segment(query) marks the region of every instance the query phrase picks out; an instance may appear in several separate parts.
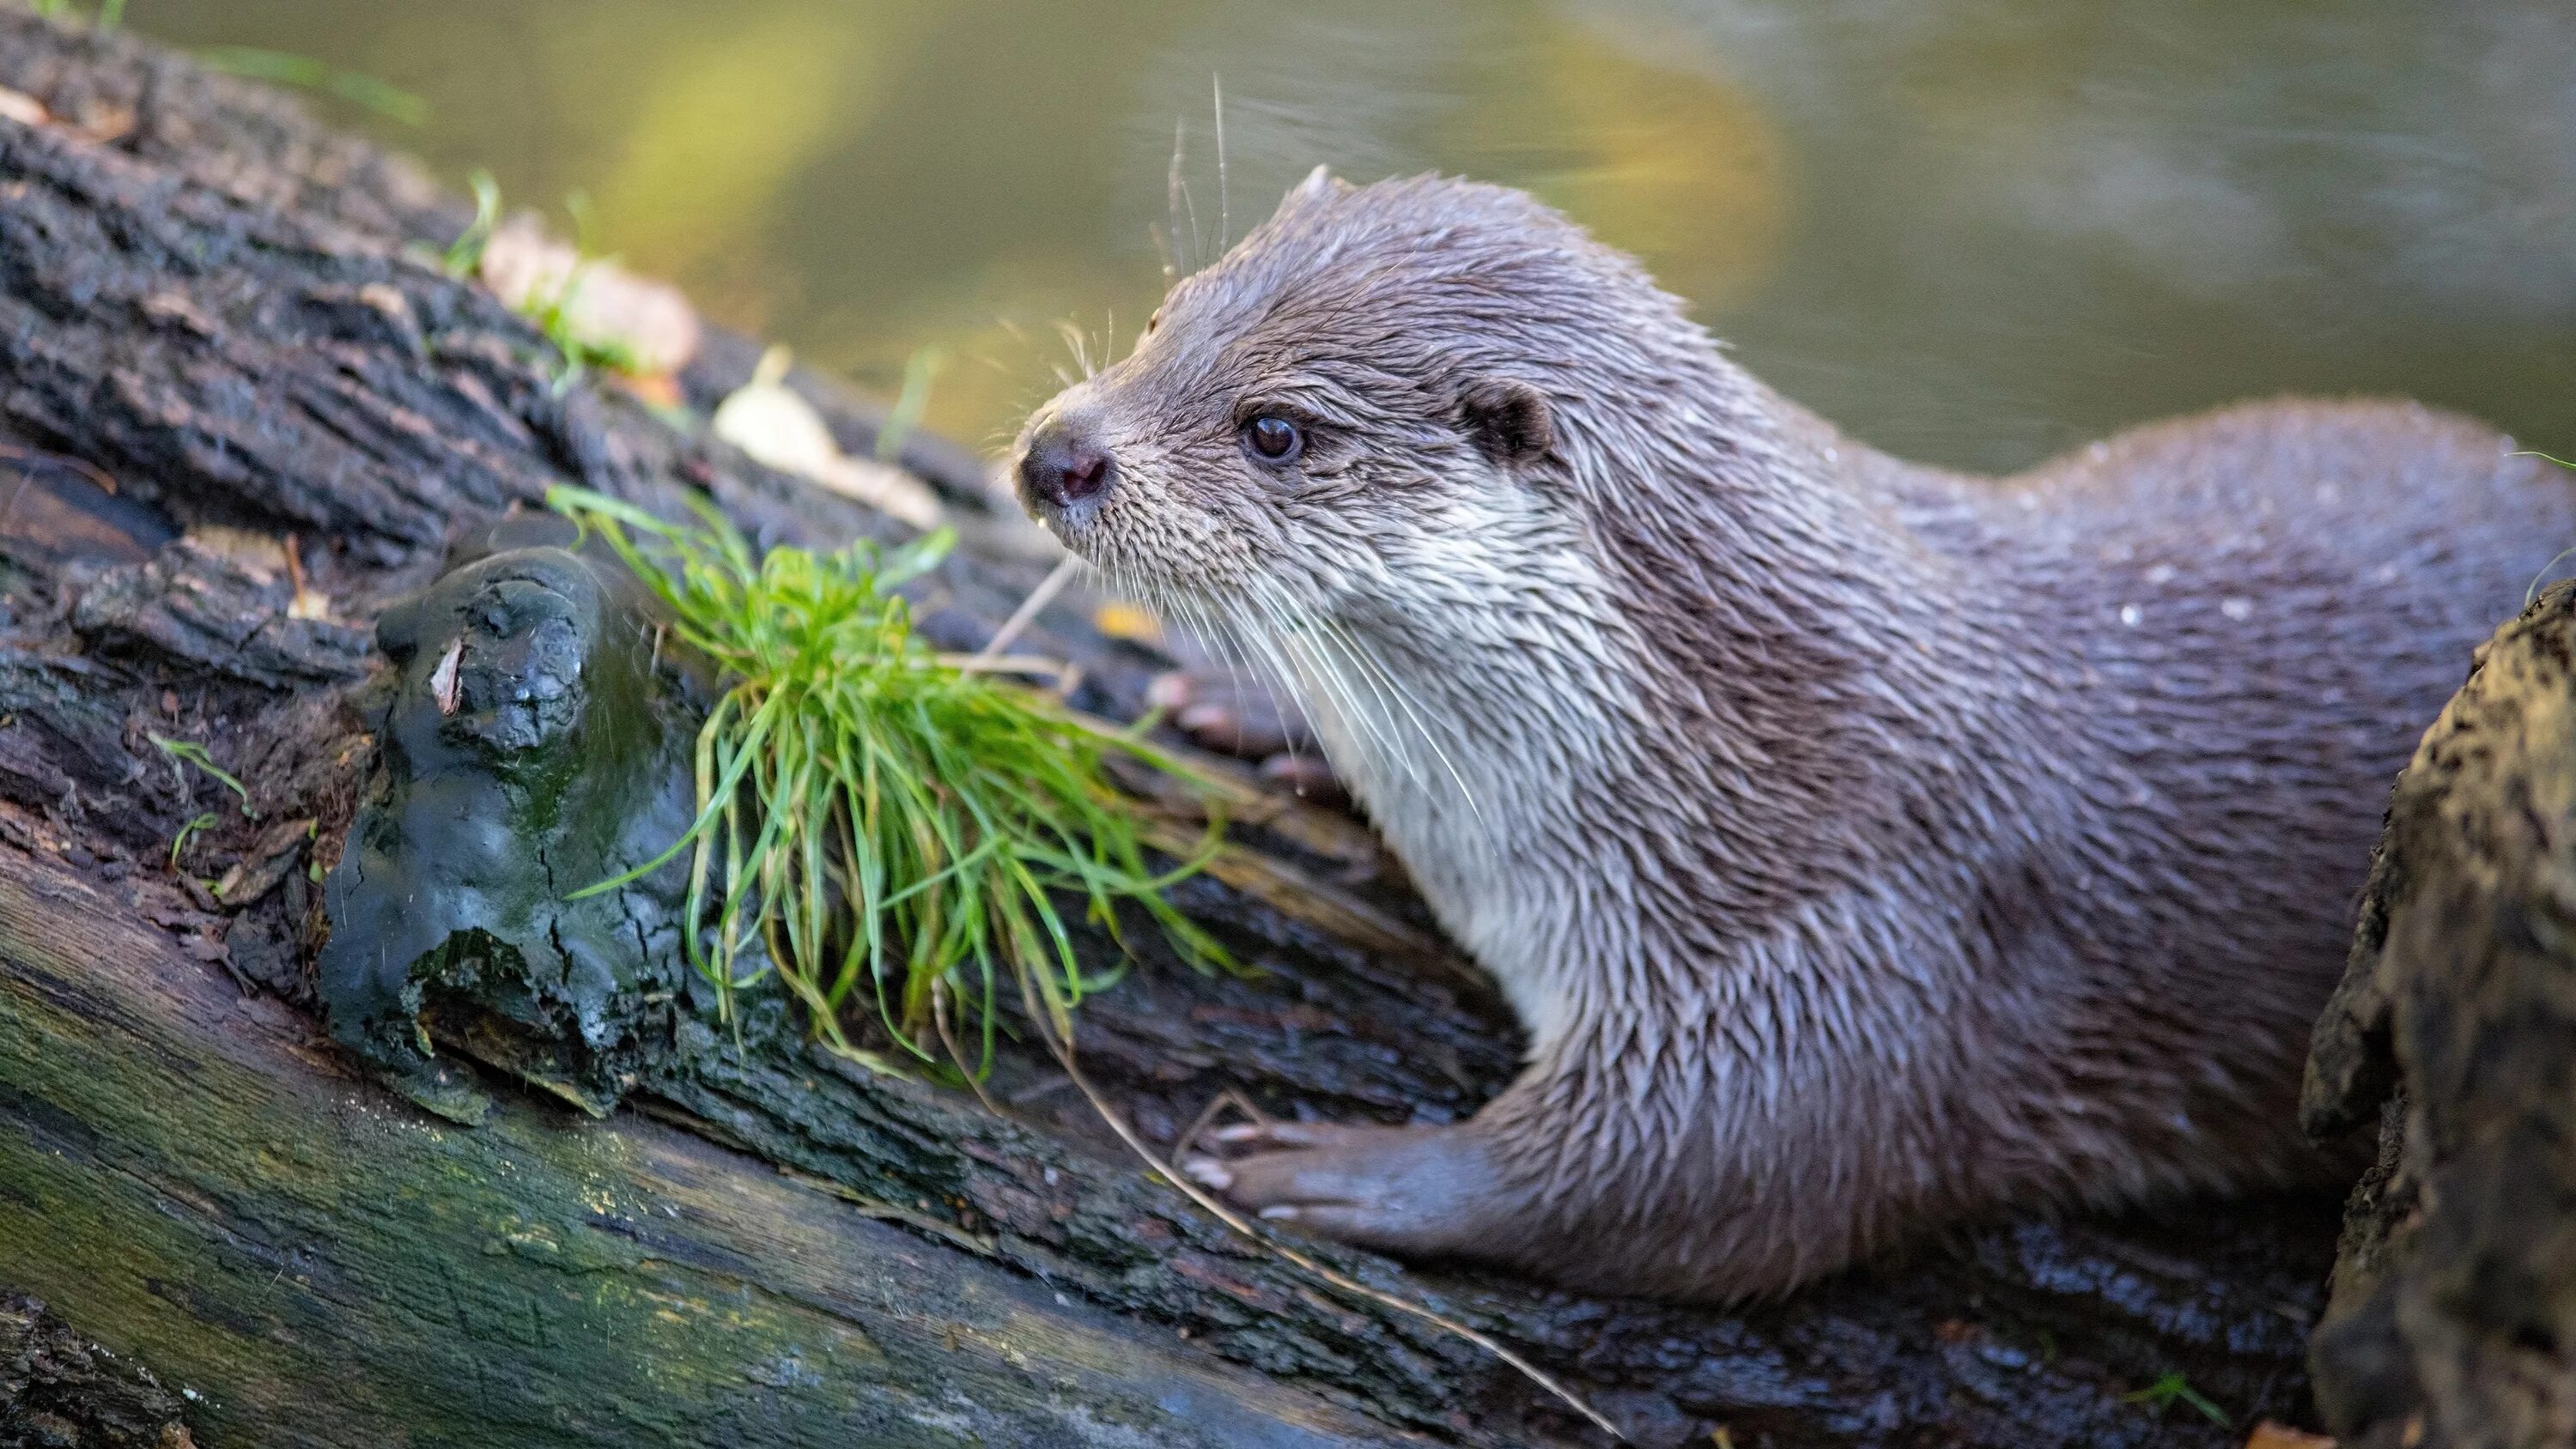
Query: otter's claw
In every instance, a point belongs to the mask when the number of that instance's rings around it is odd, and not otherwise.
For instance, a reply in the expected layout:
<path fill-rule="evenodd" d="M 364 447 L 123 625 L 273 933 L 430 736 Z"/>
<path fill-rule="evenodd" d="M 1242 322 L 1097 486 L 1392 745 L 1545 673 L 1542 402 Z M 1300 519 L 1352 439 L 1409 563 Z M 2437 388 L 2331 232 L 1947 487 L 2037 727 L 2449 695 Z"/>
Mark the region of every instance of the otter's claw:
<path fill-rule="evenodd" d="M 1254 1149 L 1237 1157 L 1191 1156 L 1179 1164 L 1185 1174 L 1260 1217 L 1313 1233 L 1407 1256 L 1434 1256 L 1468 1251 L 1506 1213 L 1499 1182 L 1481 1141 L 1457 1127 L 1395 1128 L 1282 1122 L 1228 1127 L 1215 1135 L 1226 1146 Z"/>

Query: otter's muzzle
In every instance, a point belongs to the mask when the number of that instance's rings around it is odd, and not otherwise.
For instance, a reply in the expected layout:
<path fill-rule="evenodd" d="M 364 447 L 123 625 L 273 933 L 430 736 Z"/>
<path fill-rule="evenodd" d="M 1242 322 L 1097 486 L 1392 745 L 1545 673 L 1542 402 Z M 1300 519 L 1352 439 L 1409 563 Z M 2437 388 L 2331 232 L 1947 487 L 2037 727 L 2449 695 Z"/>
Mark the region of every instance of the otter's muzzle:
<path fill-rule="evenodd" d="M 1032 435 L 1018 467 L 1018 484 L 1024 505 L 1031 510 L 1061 513 L 1105 493 L 1116 479 L 1115 463 L 1107 452 L 1083 437 L 1080 431 L 1060 417 L 1048 420 Z"/>

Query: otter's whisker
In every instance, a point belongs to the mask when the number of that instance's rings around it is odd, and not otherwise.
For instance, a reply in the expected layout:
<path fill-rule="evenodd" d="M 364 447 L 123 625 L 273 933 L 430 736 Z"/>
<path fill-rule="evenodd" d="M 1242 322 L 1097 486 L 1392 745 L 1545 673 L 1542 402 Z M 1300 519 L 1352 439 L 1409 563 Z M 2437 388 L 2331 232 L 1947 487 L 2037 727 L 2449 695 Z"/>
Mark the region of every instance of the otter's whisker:
<path fill-rule="evenodd" d="M 1383 751 L 1404 770 L 1418 789 L 1429 790 L 1414 752 L 1398 749 L 1391 734 L 1401 723 L 1410 725 L 1457 787 L 1471 814 L 1482 821 L 1482 809 L 1464 775 L 1441 744 L 1411 694 L 1373 653 L 1364 647 L 1337 621 L 1291 607 L 1267 584 L 1262 586 L 1270 612 L 1291 636 L 1305 639 L 1318 676 L 1336 685 L 1348 711 L 1363 718 Z M 1358 686 L 1365 686 L 1378 708 L 1372 711 L 1358 709 Z"/>
<path fill-rule="evenodd" d="M 1239 698 L 1255 687 L 1270 700 L 1272 708 L 1280 714 L 1284 749 L 1293 762 L 1304 758 L 1299 725 L 1290 721 L 1289 714 L 1294 710 L 1298 721 L 1310 723 L 1298 701 L 1297 681 L 1282 676 L 1278 667 L 1255 668 L 1250 661 L 1248 642 L 1253 632 L 1236 611 L 1228 608 L 1225 622 L 1221 625 L 1210 615 L 1205 605 L 1194 602 L 1187 607 L 1203 622 L 1201 637 L 1212 639 Z"/>
<path fill-rule="evenodd" d="M 1204 644 L 1226 670 L 1232 687 L 1239 693 L 1245 688 L 1246 669 L 1234 627 L 1219 624 L 1202 602 L 1123 571 L 1104 572 L 1114 589 L 1124 596 L 1136 598 L 1168 625 L 1176 623 Z"/>
<path fill-rule="evenodd" d="M 1173 178 L 1189 229 L 1190 239 L 1190 252 L 1196 269 L 1195 260 L 1205 255 L 1204 241 L 1195 212 L 1194 200 L 1185 176 L 1181 174 L 1179 159 L 1176 154 Z"/>
<path fill-rule="evenodd" d="M 1204 606 L 1199 606 L 1199 612 L 1228 672 L 1230 685 L 1239 693 L 1249 688 L 1257 688 L 1267 693 L 1275 693 L 1280 686 L 1255 667 L 1250 660 L 1242 640 L 1243 629 L 1240 623 L 1230 620 L 1221 621 L 1208 614 Z"/>
<path fill-rule="evenodd" d="M 1464 776 L 1408 696 L 1376 657 L 1327 621 L 1319 634 L 1347 663 L 1349 669 L 1382 701 L 1391 701 L 1413 734 L 1418 735 L 1456 786 L 1471 815 L 1482 821 L 1481 808 Z M 1390 727 L 1397 723 L 1390 714 Z"/>
<path fill-rule="evenodd" d="M 1426 719 L 1427 706 L 1420 706 L 1415 692 L 1400 679 L 1377 652 L 1366 648 L 1336 621 L 1324 620 L 1321 624 L 1330 637 L 1336 638 L 1362 676 L 1391 697 L 1455 783 L 1470 811 L 1481 823 L 1483 814 L 1474 792 Z"/>
<path fill-rule="evenodd" d="M 1247 621 L 1240 610 L 1229 610 L 1237 638 L 1247 651 L 1261 661 L 1268 681 L 1264 687 L 1279 697 L 1293 697 L 1297 694 L 1298 670 L 1281 650 L 1276 638 L 1279 626 L 1276 621 L 1268 617 L 1272 612 L 1265 607 L 1261 611 L 1266 617 L 1258 623 Z"/>
<path fill-rule="evenodd" d="M 1285 601 L 1265 592 L 1261 602 L 1272 628 L 1268 636 L 1274 649 L 1293 654 L 1304 663 L 1302 671 L 1291 667 L 1290 674 L 1304 674 L 1337 712 L 1365 733 L 1372 750 L 1402 772 L 1416 789 L 1428 794 L 1428 785 L 1412 752 L 1400 748 L 1395 735 L 1395 720 L 1381 708 L 1373 708 L 1363 699 L 1344 660 L 1330 650 L 1318 646 L 1319 635 L 1305 626 L 1310 617 L 1290 608 Z"/>
<path fill-rule="evenodd" d="M 1330 620 L 1309 620 L 1305 628 L 1318 647 L 1334 658 L 1334 673 L 1345 679 L 1345 690 L 1352 690 L 1346 679 L 1357 679 L 1367 690 L 1391 734 L 1418 734 L 1448 775 L 1474 817 L 1485 818 L 1465 780 L 1428 726 L 1372 658 Z M 1416 789 L 1430 794 L 1430 781 L 1422 773 L 1422 763 L 1410 752 L 1403 752 L 1407 775 L 1411 775 Z"/>
<path fill-rule="evenodd" d="M 1220 219 L 1218 246 L 1220 253 L 1231 244 L 1230 213 L 1223 95 L 1220 75 L 1212 72 L 1212 84 L 1217 170 L 1220 193 Z"/>
<path fill-rule="evenodd" d="M 1097 372 L 1090 356 L 1086 334 L 1069 318 L 1059 320 L 1056 325 L 1059 336 L 1064 340 L 1083 379 L 1087 380 Z"/>
<path fill-rule="evenodd" d="M 1167 219 L 1175 250 L 1180 248 L 1180 233 L 1186 190 L 1182 173 L 1185 150 L 1185 118 L 1175 117 L 1175 143 L 1167 175 Z M 1197 241 L 1194 227 L 1188 250 L 1181 258 L 1183 271 L 1197 271 Z"/>
<path fill-rule="evenodd" d="M 1256 619 L 1237 603 L 1230 602 L 1224 607 L 1236 639 L 1247 655 L 1258 660 L 1266 689 L 1292 697 L 1296 694 L 1298 685 L 1297 672 L 1272 640 L 1278 626 L 1268 617 L 1273 612 L 1265 606 L 1256 606 L 1252 613 L 1261 616 Z"/>
<path fill-rule="evenodd" d="M 1397 767 L 1417 790 L 1428 790 L 1414 755 L 1398 745 L 1394 720 L 1373 688 L 1365 700 L 1346 663 L 1331 651 L 1317 647 L 1309 617 L 1292 610 L 1282 601 L 1272 600 L 1268 607 L 1280 648 L 1302 660 L 1302 674 L 1313 680 L 1334 710 L 1366 734 L 1375 752 Z"/>
<path fill-rule="evenodd" d="M 1301 761 L 1303 757 L 1299 736 L 1301 729 L 1311 730 L 1312 723 L 1301 700 L 1297 681 L 1289 678 L 1264 678 L 1257 682 L 1271 700 L 1273 709 L 1280 714 L 1285 749 L 1292 761 Z M 1295 720 L 1289 718 L 1293 712 Z"/>
<path fill-rule="evenodd" d="M 1201 603 L 1172 595 L 1159 604 L 1168 617 L 1176 617 L 1184 621 L 1192 634 L 1205 644 L 1227 670 L 1230 684 L 1239 690 L 1243 685 L 1244 669 L 1238 648 L 1231 636 L 1232 630 L 1220 624 Z"/>

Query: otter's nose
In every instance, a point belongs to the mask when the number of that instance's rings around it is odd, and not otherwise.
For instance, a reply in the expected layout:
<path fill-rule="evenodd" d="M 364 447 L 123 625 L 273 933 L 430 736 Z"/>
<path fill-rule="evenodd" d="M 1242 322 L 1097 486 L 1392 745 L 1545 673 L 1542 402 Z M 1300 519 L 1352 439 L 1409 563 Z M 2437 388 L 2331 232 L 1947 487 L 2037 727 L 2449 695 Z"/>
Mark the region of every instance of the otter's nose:
<path fill-rule="evenodd" d="M 1107 453 L 1060 419 L 1048 422 L 1033 436 L 1020 463 L 1019 478 L 1022 492 L 1028 503 L 1060 510 L 1105 492 L 1115 477 L 1115 465 Z"/>

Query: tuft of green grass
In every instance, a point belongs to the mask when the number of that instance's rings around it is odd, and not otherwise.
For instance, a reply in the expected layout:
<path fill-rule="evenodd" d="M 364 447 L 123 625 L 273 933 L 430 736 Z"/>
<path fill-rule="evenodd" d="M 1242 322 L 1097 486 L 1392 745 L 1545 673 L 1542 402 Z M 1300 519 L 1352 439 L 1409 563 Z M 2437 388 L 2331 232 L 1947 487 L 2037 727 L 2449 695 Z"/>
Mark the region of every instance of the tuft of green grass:
<path fill-rule="evenodd" d="M 565 203 L 575 223 L 577 263 L 553 290 L 517 301 L 515 310 L 534 324 L 557 353 L 559 363 L 550 381 L 558 397 L 592 371 L 604 369 L 632 374 L 640 371 L 640 360 L 624 342 L 591 340 L 580 335 L 573 323 L 573 305 L 591 269 L 612 259 L 593 256 L 588 240 L 593 226 L 587 195 L 577 191 L 568 196 Z M 475 216 L 453 242 L 435 256 L 436 262 L 451 279 L 466 280 L 478 273 L 486 250 L 502 219 L 502 197 L 497 181 L 487 169 L 477 167 L 469 174 L 468 184 L 475 202 Z"/>
<path fill-rule="evenodd" d="M 183 823 L 174 837 L 169 854 L 169 865 L 174 872 L 180 868 L 180 859 L 189 841 L 197 834 L 218 824 L 218 815 L 206 811 Z"/>
<path fill-rule="evenodd" d="M 197 58 L 211 68 L 238 76 L 325 94 L 402 125 L 417 127 L 428 122 L 429 105 L 422 97 L 364 73 L 343 69 L 304 55 L 249 46 L 217 46 L 198 51 Z M 113 29 L 125 0 L 104 0 L 100 20 L 101 29 Z"/>
<path fill-rule="evenodd" d="M 576 190 L 566 195 L 564 206 L 574 225 L 572 243 L 576 263 L 551 294 L 527 299 L 521 309 L 555 348 L 562 362 L 552 384 L 558 396 L 593 371 L 605 370 L 633 375 L 642 371 L 639 357 L 624 341 L 585 338 L 574 325 L 572 307 L 594 268 L 612 263 L 617 259 L 599 255 L 592 244 L 596 218 L 586 191 Z"/>
<path fill-rule="evenodd" d="M 2172 1403 L 2180 1402 L 2197 1411 L 2222 1428 L 2232 1427 L 2231 1417 L 2215 1403 L 2191 1387 L 2183 1374 L 2170 1371 L 2146 1387 L 2121 1396 L 2123 1402 L 2151 1406 L 2161 1415 Z"/>
<path fill-rule="evenodd" d="M 1128 732 L 1106 733 L 1000 674 L 1009 661 L 936 655 L 912 633 L 910 606 L 895 589 L 931 568 L 952 542 L 944 532 L 889 551 L 862 542 L 825 555 L 783 546 L 760 555 L 711 507 L 698 526 L 676 526 L 595 492 L 556 487 L 548 503 L 603 540 L 670 609 L 676 634 L 722 667 L 728 686 L 698 733 L 695 766 L 699 812 L 689 830 L 656 860 L 577 894 L 612 890 L 689 852 L 688 955 L 730 1011 L 732 994 L 774 970 L 831 1047 L 851 1053 L 841 1014 L 864 1001 L 911 1054 L 981 1080 L 992 1064 L 999 992 L 1039 1003 L 1060 1041 L 1071 1041 L 1072 1009 L 1125 970 L 1091 973 L 1079 961 L 1059 903 L 1076 903 L 1124 946 L 1118 907 L 1141 907 L 1182 958 L 1201 968 L 1231 966 L 1223 947 L 1164 900 L 1163 891 L 1201 866 L 1217 844 L 1214 826 L 1197 857 L 1160 872 L 1146 859 L 1136 802 L 1112 785 L 1106 767 L 1117 757 L 1188 779 L 1187 769 Z"/>
<path fill-rule="evenodd" d="M 245 817 L 256 818 L 247 789 L 241 780 L 218 765 L 204 746 L 197 742 L 167 738 L 156 734 L 147 734 L 148 738 L 171 760 L 175 776 L 182 764 L 191 765 L 236 794 L 241 812 Z"/>
<path fill-rule="evenodd" d="M 469 175 L 469 186 L 475 201 L 475 215 L 467 226 L 439 257 L 440 266 L 451 279 L 464 280 L 474 275 L 480 267 L 484 251 L 501 219 L 501 195 L 497 181 L 489 170 L 477 166 Z"/>
<path fill-rule="evenodd" d="M 571 308 L 591 268 L 602 260 L 585 256 L 551 295 L 532 299 L 522 310 L 555 348 L 562 362 L 552 381 L 552 390 L 558 397 L 591 372 L 602 370 L 631 374 L 641 372 L 640 359 L 623 341 L 599 341 L 582 336 L 572 323 Z"/>
<path fill-rule="evenodd" d="M 876 440 L 874 455 L 879 462 L 896 463 L 909 434 L 917 428 L 927 407 L 932 384 L 947 360 L 944 350 L 935 345 L 926 345 L 908 356 L 901 389 Z"/>
<path fill-rule="evenodd" d="M 102 0 L 93 24 L 100 33 L 112 33 L 121 25 L 126 0 Z M 80 12 L 67 0 L 30 0 L 32 10 L 38 16 L 50 19 L 77 17 Z"/>

